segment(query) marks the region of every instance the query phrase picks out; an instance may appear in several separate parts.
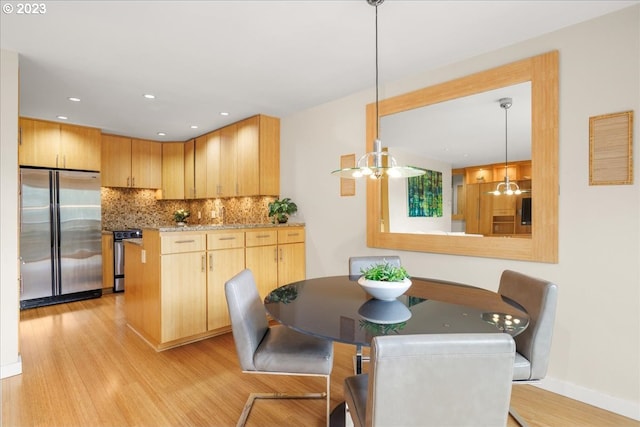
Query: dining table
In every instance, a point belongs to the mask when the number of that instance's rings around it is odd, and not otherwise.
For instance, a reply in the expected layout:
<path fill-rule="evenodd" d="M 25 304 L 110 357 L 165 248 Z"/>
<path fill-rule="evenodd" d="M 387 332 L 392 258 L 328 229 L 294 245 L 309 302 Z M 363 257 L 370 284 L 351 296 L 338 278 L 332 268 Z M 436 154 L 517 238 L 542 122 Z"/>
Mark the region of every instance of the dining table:
<path fill-rule="evenodd" d="M 265 297 L 264 304 L 269 315 L 278 322 L 302 333 L 356 346 L 356 373 L 361 373 L 362 347 L 368 347 L 375 336 L 396 334 L 487 333 L 503 332 L 515 336 L 525 330 L 529 322 L 529 316 L 524 308 L 515 302 L 493 291 L 460 283 L 427 278 L 411 277 L 411 287 L 401 296 L 390 301 L 376 299 L 367 294 L 358 283 L 359 276 L 342 275 L 307 279 L 295 282 L 276 288 Z"/>
<path fill-rule="evenodd" d="M 355 346 L 354 369 L 356 374 L 362 373 L 363 347 L 369 347 L 374 336 L 387 335 L 462 333 L 491 333 L 502 332 L 515 336 L 525 330 L 529 322 L 529 316 L 524 308 L 514 301 L 491 290 L 459 283 L 427 278 L 412 277 L 409 289 L 402 295 L 389 301 L 372 298 L 358 283 L 359 276 L 340 275 L 307 279 L 284 285 L 273 290 L 264 299 L 265 309 L 272 319 L 301 333 Z M 343 403 L 332 411 L 330 426 L 344 425 L 345 410 Z"/>

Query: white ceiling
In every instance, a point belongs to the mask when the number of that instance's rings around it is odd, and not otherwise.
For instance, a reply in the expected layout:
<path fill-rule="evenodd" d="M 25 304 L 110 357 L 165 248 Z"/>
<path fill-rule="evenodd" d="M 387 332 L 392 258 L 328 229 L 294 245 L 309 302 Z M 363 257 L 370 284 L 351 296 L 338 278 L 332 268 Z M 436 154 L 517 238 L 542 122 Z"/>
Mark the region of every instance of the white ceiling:
<path fill-rule="evenodd" d="M 17 14 L 18 2 L 2 2 L 0 47 L 20 53 L 20 115 L 51 120 L 62 114 L 72 123 L 98 127 L 110 133 L 157 140 L 185 140 L 257 113 L 282 117 L 374 86 L 374 8 L 364 0 L 278 1 L 235 1 L 46 1 L 46 14 Z M 380 82 L 393 81 L 512 44 L 639 3 L 633 1 L 415 1 L 388 0 L 378 8 L 379 28 Z M 145 93 L 155 94 L 155 101 L 142 98 Z M 68 97 L 80 97 L 81 102 L 69 102 Z M 229 111 L 229 117 L 219 116 L 220 111 Z M 168 133 L 166 137 L 157 136 L 160 131 Z"/>

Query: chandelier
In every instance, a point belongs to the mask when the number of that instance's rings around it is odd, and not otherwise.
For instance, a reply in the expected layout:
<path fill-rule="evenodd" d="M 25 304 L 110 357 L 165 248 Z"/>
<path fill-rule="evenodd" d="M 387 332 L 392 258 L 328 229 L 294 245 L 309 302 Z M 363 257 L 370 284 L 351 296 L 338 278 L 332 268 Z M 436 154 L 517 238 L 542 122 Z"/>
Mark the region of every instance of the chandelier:
<path fill-rule="evenodd" d="M 398 166 L 396 161 L 390 153 L 382 150 L 382 143 L 379 137 L 379 93 L 378 60 L 378 7 L 385 0 L 367 0 L 368 4 L 375 7 L 375 68 L 376 90 L 376 136 L 373 146 L 374 151 L 366 153 L 360 157 L 355 167 L 344 168 L 332 171 L 332 174 L 343 178 L 359 178 L 364 176 L 368 176 L 374 179 L 378 179 L 385 175 L 394 178 L 405 178 L 423 175 L 427 172 L 423 169 L 409 166 Z"/>
<path fill-rule="evenodd" d="M 502 98 L 499 100 L 500 106 L 505 112 L 505 172 L 504 181 L 497 184 L 496 188 L 493 192 L 494 195 L 498 196 L 502 194 L 507 195 L 518 195 L 522 193 L 517 183 L 509 181 L 508 172 L 508 110 L 512 105 L 512 98 Z"/>

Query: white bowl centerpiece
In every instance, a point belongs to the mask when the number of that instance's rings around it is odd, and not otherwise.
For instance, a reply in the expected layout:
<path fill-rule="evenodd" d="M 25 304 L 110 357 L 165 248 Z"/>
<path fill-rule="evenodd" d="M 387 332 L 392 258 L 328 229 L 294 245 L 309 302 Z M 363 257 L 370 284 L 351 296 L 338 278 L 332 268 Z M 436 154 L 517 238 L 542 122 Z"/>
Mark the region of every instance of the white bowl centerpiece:
<path fill-rule="evenodd" d="M 388 263 L 383 263 L 379 264 L 375 264 L 365 269 L 361 270 L 362 275 L 358 280 L 358 284 L 369 294 L 377 299 L 387 301 L 392 301 L 407 291 L 412 284 L 409 276 L 404 267 L 400 266 L 395 266 Z"/>

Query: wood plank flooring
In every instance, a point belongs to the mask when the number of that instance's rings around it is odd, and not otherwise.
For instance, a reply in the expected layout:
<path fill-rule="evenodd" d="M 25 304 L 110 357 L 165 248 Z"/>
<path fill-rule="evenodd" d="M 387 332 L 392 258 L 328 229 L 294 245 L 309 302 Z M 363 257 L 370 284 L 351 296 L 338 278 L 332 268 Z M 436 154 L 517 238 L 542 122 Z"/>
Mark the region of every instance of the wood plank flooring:
<path fill-rule="evenodd" d="M 323 391 L 323 379 L 241 374 L 231 333 L 158 353 L 153 350 L 125 325 L 123 294 L 107 294 L 103 298 L 21 311 L 20 332 L 24 374 L 2 380 L 2 427 L 46 426 L 63 426 L 81 427 L 102 426 L 234 426 L 249 393 L 279 391 L 296 392 Z M 512 403 L 531 426 L 640 426 L 639 422 L 530 386 L 514 386 Z M 271 401 L 256 402 L 247 426 L 321 426 L 325 425 L 323 400 Z M 342 401 L 342 385 L 345 377 L 352 374 L 353 346 L 336 344 L 331 390 L 332 408 Z M 516 426 L 510 418 L 508 426 Z"/>

